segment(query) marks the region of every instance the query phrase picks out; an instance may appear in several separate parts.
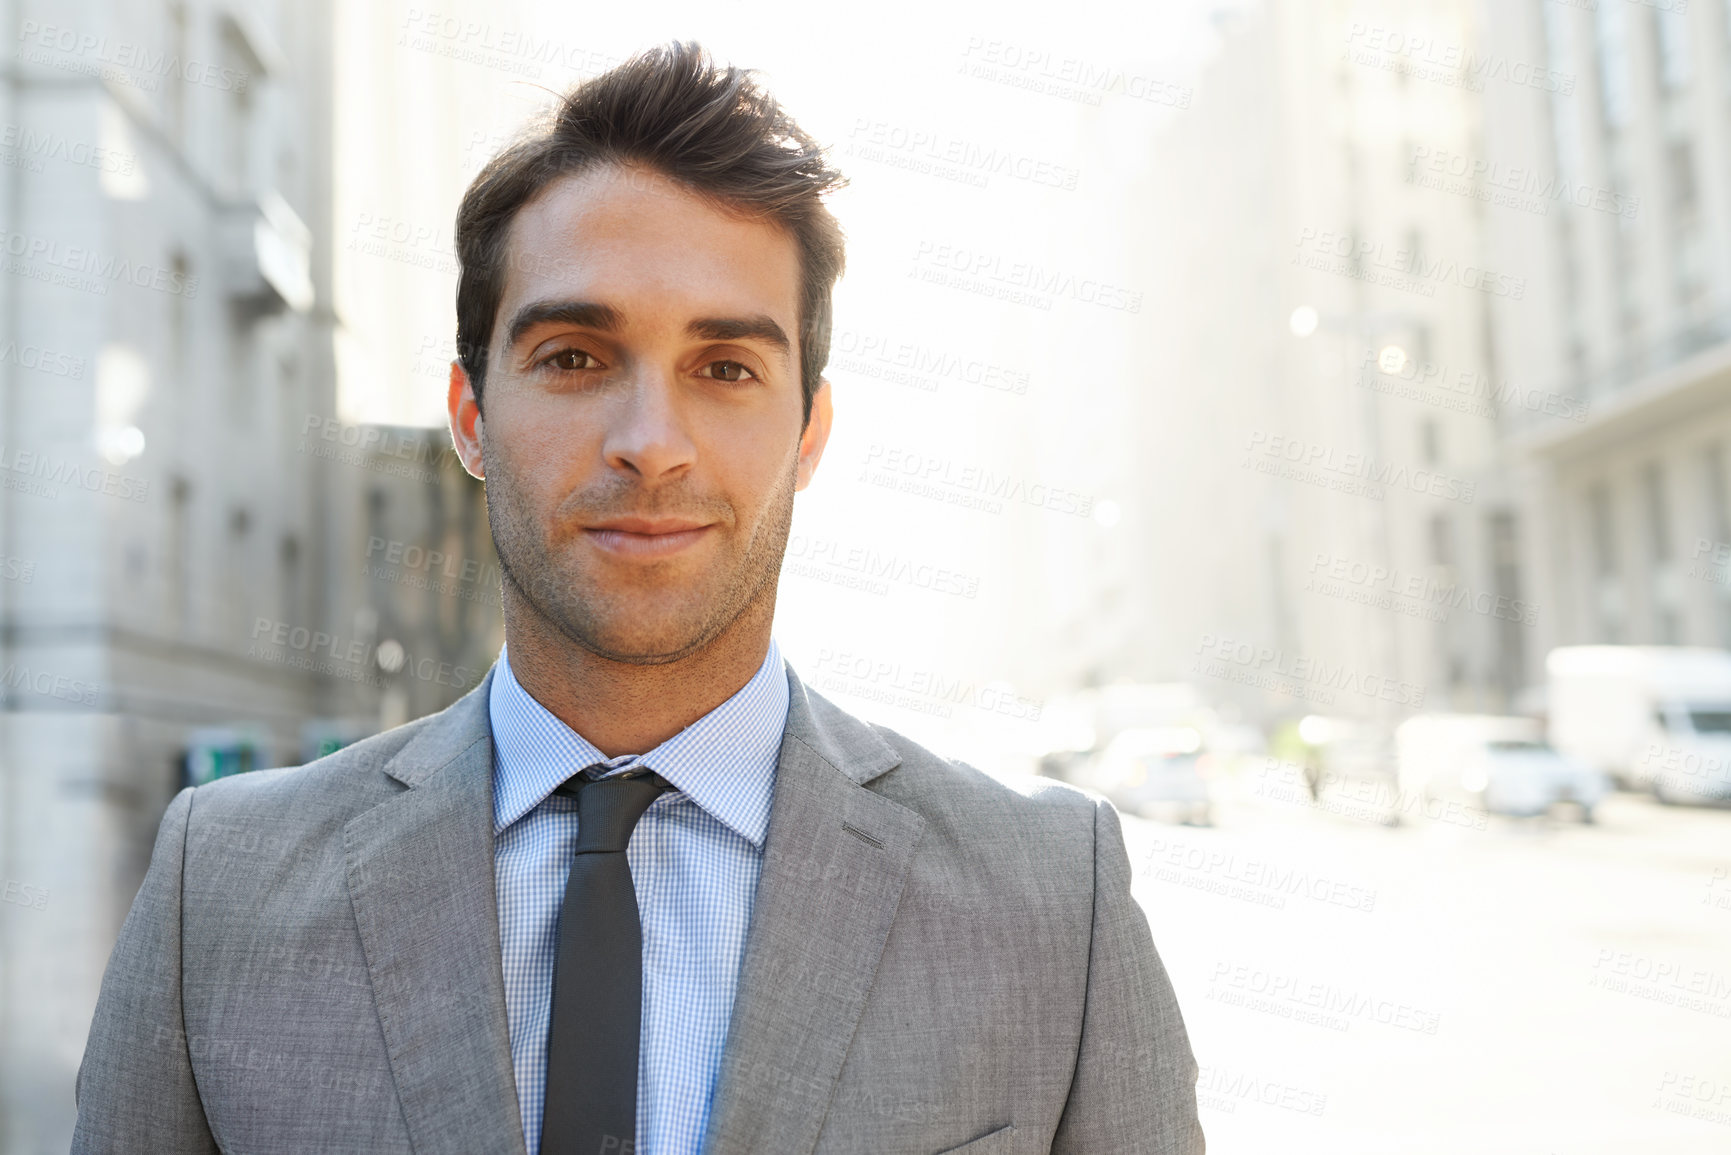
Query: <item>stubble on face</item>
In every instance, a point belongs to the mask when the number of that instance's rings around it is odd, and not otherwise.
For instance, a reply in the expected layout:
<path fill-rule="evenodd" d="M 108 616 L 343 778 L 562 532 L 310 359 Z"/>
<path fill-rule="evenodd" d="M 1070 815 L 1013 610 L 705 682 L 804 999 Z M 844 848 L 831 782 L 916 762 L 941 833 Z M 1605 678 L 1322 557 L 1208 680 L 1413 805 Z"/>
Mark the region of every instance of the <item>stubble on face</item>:
<path fill-rule="evenodd" d="M 772 616 L 781 566 L 790 533 L 798 471 L 797 459 L 790 461 L 755 518 L 742 527 L 740 511 L 723 497 L 694 494 L 681 481 L 649 490 L 623 476 L 569 493 L 551 511 L 539 512 L 529 494 L 511 479 L 524 464 L 505 460 L 491 441 L 482 442 L 490 525 L 509 602 L 514 594 L 523 607 L 553 627 L 574 644 L 602 659 L 635 665 L 659 665 L 680 661 L 705 647 L 754 610 Z M 586 524 L 622 516 L 690 518 L 713 523 L 719 539 L 707 571 L 692 578 L 679 575 L 691 562 L 676 558 L 654 566 L 636 566 L 626 581 L 599 575 L 583 558 L 590 552 L 582 537 Z"/>

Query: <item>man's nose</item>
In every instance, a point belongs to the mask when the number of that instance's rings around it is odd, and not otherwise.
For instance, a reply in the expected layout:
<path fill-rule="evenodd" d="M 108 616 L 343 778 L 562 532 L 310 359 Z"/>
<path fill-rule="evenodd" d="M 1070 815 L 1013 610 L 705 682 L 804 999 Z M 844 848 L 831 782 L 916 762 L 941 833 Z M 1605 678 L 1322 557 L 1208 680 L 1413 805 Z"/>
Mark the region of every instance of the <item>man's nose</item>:
<path fill-rule="evenodd" d="M 611 468 L 635 473 L 646 480 L 657 480 L 688 468 L 695 461 L 695 445 L 687 426 L 687 416 L 678 391 L 678 381 L 672 373 L 658 369 L 637 369 L 627 387 L 618 391 L 619 403 L 612 408 L 603 447 L 604 459 Z"/>

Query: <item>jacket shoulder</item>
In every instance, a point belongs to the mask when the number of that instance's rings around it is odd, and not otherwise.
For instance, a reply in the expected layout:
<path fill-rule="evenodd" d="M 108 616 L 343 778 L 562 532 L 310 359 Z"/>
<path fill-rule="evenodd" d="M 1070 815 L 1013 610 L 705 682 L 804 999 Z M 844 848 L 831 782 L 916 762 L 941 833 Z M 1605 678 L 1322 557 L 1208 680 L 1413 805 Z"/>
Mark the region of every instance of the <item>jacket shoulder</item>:
<path fill-rule="evenodd" d="M 1001 892 L 1003 887 L 1074 895 L 1093 893 L 1097 825 L 1104 810 L 1116 818 L 1109 801 L 1071 785 L 1032 775 L 992 776 L 967 763 L 934 752 L 894 730 L 874 723 L 870 727 L 900 755 L 900 763 L 868 786 L 924 817 L 927 848 L 951 863 L 951 869 L 960 879 L 970 878 Z"/>

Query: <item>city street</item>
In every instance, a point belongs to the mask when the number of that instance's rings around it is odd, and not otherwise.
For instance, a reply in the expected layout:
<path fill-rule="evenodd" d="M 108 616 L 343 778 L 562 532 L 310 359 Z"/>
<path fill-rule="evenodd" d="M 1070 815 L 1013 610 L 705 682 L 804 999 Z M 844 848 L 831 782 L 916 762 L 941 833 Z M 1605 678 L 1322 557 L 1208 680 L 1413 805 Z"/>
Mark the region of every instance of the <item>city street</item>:
<path fill-rule="evenodd" d="M 1525 821 L 1452 810 L 1442 820 L 1383 825 L 1365 802 L 1326 792 L 1314 806 L 1279 768 L 1250 760 L 1222 789 L 1214 828 L 1184 827 L 1124 818 L 1136 888 L 1179 996 L 1202 1071 L 1198 1096 L 1211 1155 L 1278 1152 L 1282 1155 L 1627 1155 L 1631 1152 L 1704 1155 L 1731 1151 L 1731 811 L 1668 807 L 1624 793 L 1603 802 L 1593 826 L 1563 816 Z"/>

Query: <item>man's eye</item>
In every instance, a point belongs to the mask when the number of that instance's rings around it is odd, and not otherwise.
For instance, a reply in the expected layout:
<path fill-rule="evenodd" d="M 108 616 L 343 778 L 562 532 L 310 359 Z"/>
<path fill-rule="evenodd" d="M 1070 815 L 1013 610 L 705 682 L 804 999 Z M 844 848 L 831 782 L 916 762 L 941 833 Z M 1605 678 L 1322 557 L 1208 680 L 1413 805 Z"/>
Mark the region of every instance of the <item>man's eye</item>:
<path fill-rule="evenodd" d="M 740 362 L 723 360 L 711 363 L 704 367 L 705 375 L 724 382 L 738 382 L 755 378 L 755 374 Z"/>
<path fill-rule="evenodd" d="M 565 371 L 578 371 L 594 368 L 596 364 L 595 359 L 588 353 L 580 349 L 571 348 L 558 351 L 545 359 L 541 364 Z"/>

